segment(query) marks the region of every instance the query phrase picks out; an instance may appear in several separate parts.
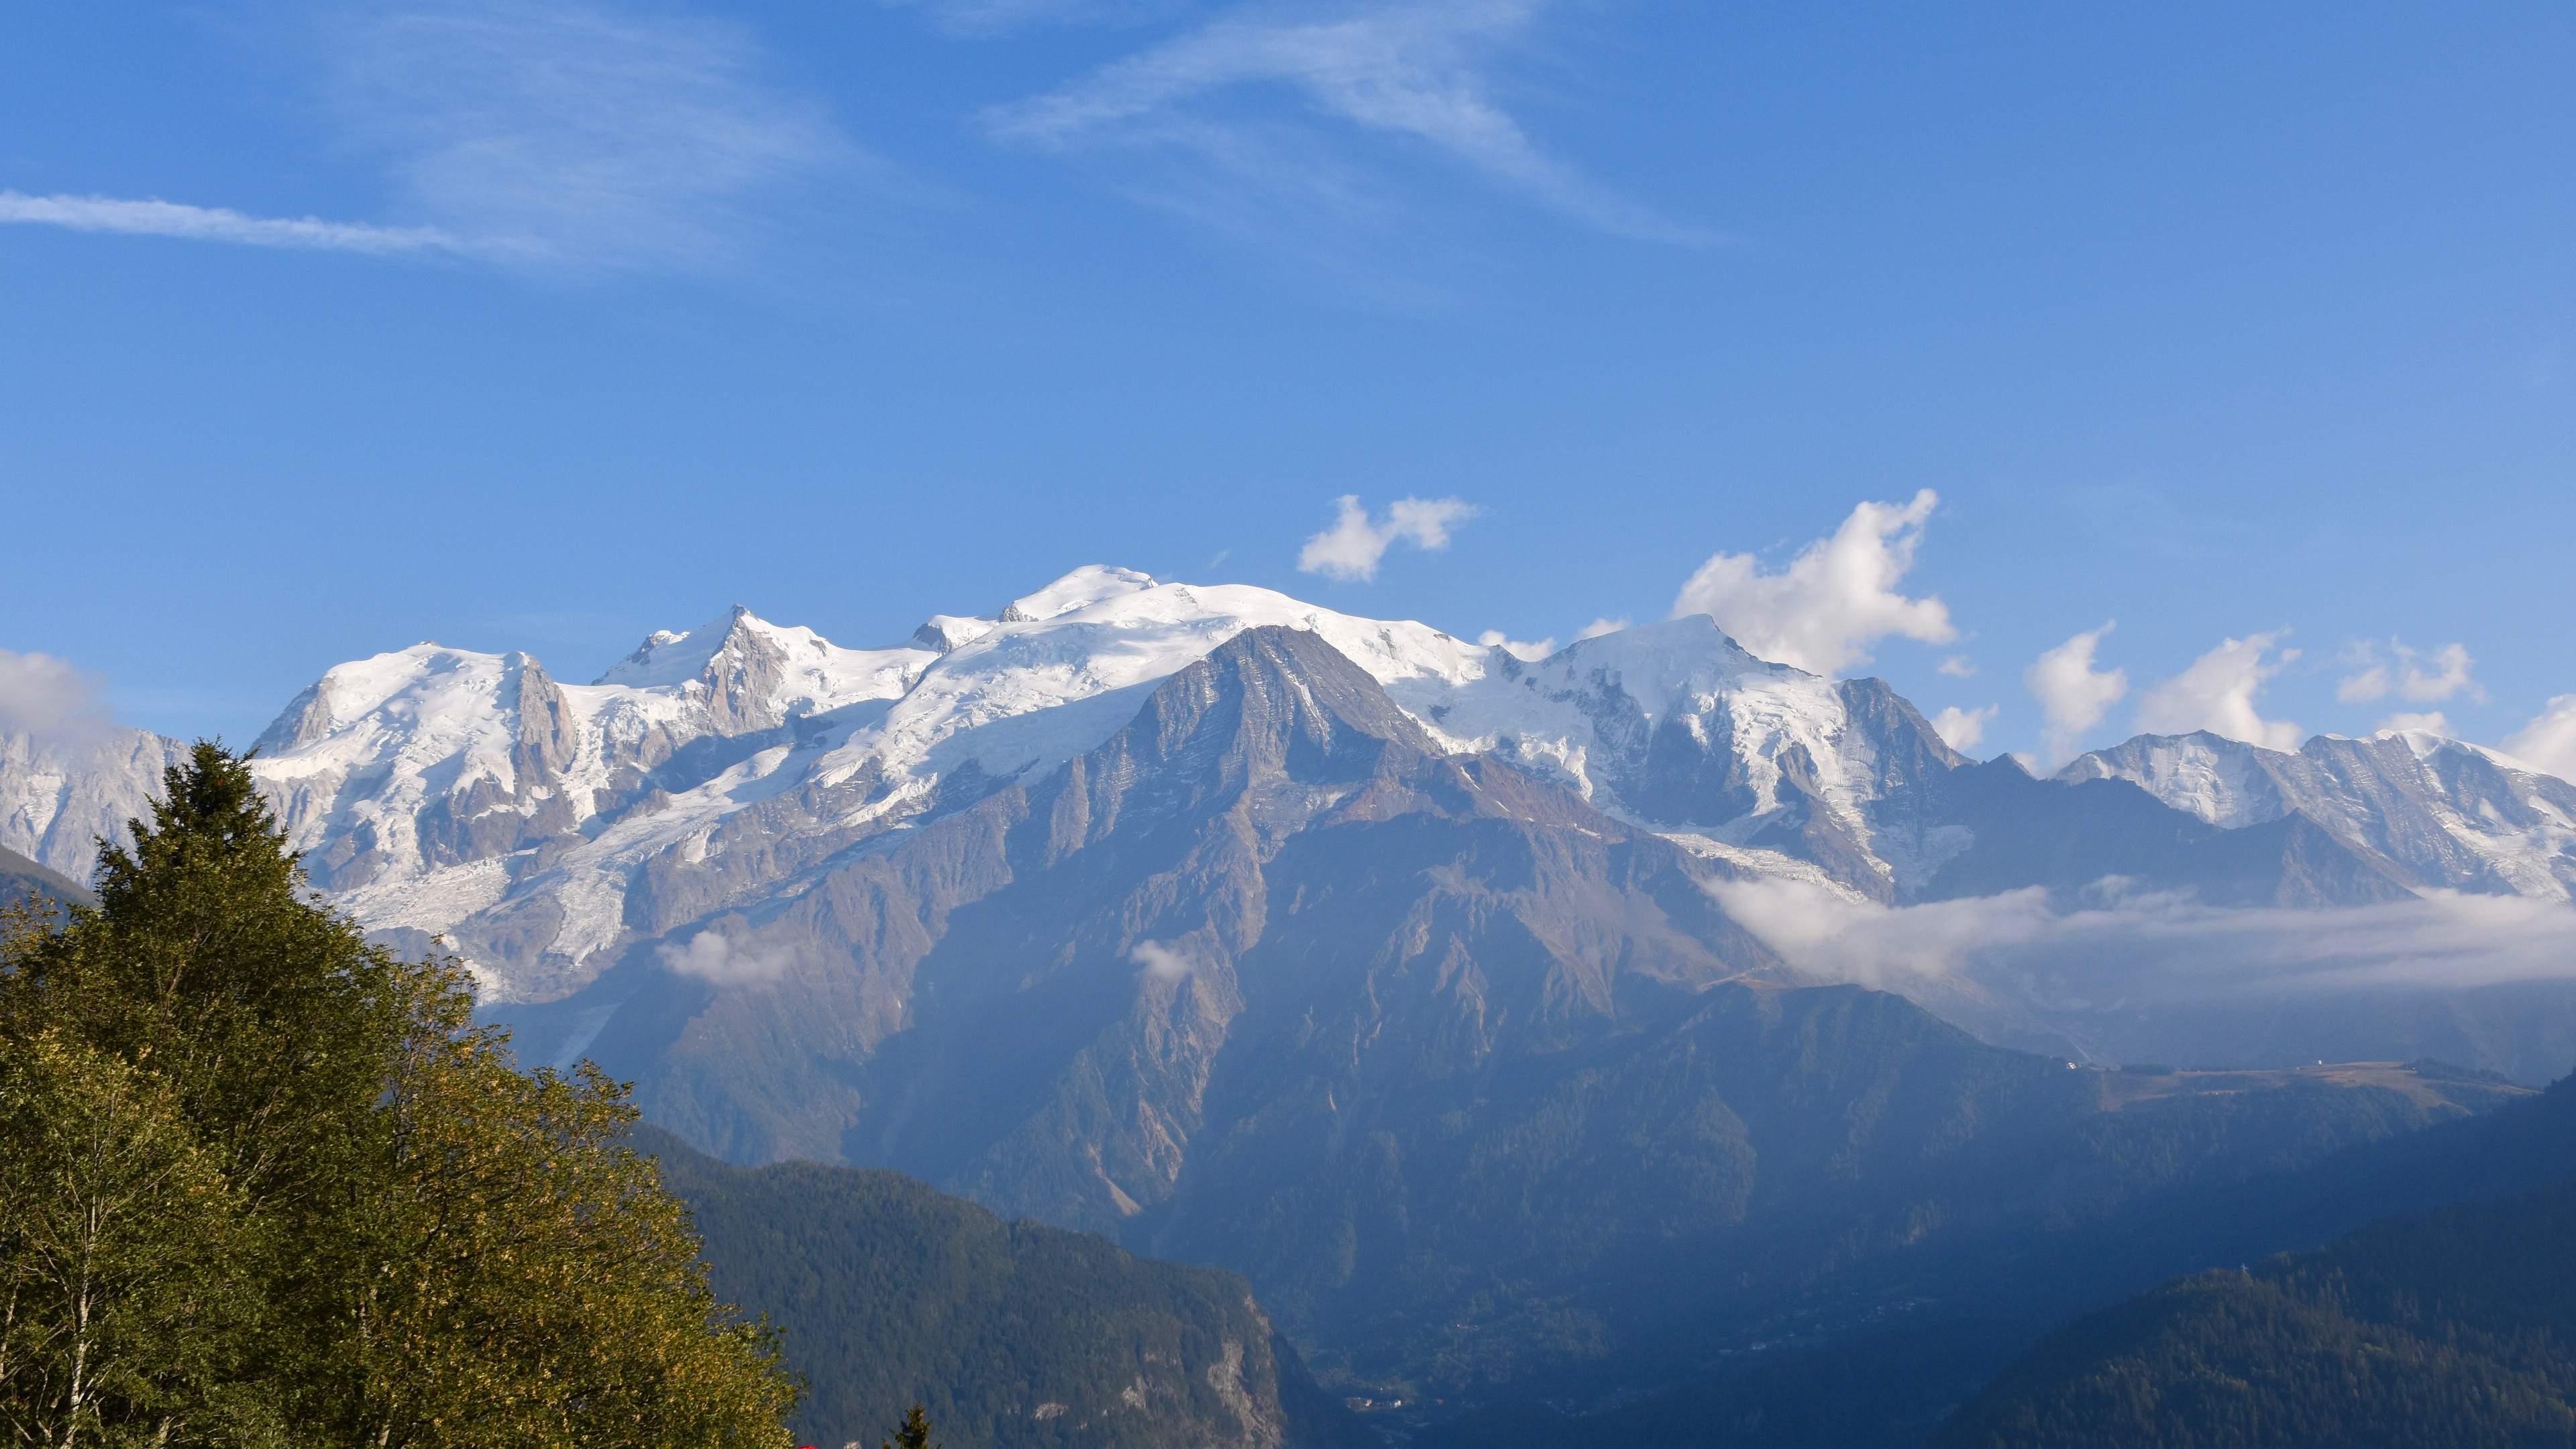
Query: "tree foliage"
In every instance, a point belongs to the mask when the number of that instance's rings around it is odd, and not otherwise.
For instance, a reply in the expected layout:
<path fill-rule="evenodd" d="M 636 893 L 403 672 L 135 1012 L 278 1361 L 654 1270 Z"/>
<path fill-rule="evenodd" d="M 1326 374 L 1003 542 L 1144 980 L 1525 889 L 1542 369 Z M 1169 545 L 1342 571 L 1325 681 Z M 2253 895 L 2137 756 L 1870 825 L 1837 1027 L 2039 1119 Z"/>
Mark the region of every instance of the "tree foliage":
<path fill-rule="evenodd" d="M 708 1289 L 690 1220 L 647 1161 L 619 1144 L 635 1116 L 623 1088 L 595 1071 L 519 1073 L 502 1033 L 470 1026 L 471 1000 L 457 962 L 403 963 L 316 902 L 241 759 L 201 743 L 125 849 L 102 848 L 97 907 L 12 915 L 0 947 L 0 1398 L 0 1414 L 18 1443 L 48 1445 L 655 1446 L 782 1445 L 794 1393 L 766 1328 L 740 1322 Z"/>

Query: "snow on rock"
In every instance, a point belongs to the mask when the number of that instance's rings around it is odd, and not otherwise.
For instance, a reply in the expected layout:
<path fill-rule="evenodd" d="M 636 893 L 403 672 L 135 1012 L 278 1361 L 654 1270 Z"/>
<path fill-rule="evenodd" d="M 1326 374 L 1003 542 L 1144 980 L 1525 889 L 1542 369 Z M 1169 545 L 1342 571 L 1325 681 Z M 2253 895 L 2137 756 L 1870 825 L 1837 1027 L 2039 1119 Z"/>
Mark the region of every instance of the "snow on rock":
<path fill-rule="evenodd" d="M 2203 732 L 2179 736 L 2142 736 L 2073 761 L 2058 779 L 2130 779 L 2169 804 L 2223 827 L 2240 828 L 2299 813 L 2350 844 L 2385 857 L 2427 887 L 2565 900 L 2576 894 L 2576 786 L 2497 751 L 2424 731 L 2388 731 L 2361 739 L 2316 735 L 2294 753 L 2271 750 Z"/>
<path fill-rule="evenodd" d="M 2079 757 L 2063 768 L 2055 778 L 2070 782 L 2100 778 L 2130 779 L 2167 803 L 2227 829 L 2260 824 L 2282 817 L 2287 811 L 2272 762 L 2287 761 L 2290 756 L 2204 731 L 2180 736 L 2140 735 L 2118 746 Z"/>
<path fill-rule="evenodd" d="M 165 768 L 183 761 L 188 748 L 178 740 L 135 728 L 99 728 L 47 734 L 0 730 L 0 846 L 30 858 L 73 881 L 91 881 L 99 838 L 130 845 L 126 824 L 134 818 L 150 819 L 149 800 L 161 790 Z"/>
<path fill-rule="evenodd" d="M 1158 683 L 1249 628 L 1311 629 L 1351 659 L 1450 749 L 1499 752 L 1622 815 L 1745 861 L 1783 861 L 1886 899 L 1923 851 L 1879 817 L 1905 757 L 1959 763 L 1901 700 L 1861 722 L 1848 685 L 1752 658 L 1703 616 L 1587 639 L 1535 664 L 1417 623 L 1345 616 L 1263 588 L 1162 583 L 1134 570 L 1088 566 L 1014 600 L 996 620 L 936 614 L 902 647 L 854 651 L 736 609 L 694 631 L 656 633 L 591 686 L 556 683 L 533 658 L 418 646 L 333 668 L 264 735 L 257 770 L 321 885 L 368 926 L 449 933 L 500 996 L 558 996 L 596 975 L 633 941 L 794 887 L 796 873 L 1018 781 L 1033 781 L 1122 728 Z"/>

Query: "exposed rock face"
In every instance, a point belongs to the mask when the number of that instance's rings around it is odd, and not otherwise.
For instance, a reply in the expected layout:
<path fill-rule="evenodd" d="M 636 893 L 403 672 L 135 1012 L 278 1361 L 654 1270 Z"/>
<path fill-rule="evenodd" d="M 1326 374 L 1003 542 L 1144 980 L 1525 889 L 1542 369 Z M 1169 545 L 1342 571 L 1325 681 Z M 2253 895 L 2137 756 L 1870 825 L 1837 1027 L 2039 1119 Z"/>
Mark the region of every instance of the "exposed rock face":
<path fill-rule="evenodd" d="M 1211 1064 L 1245 1002 L 1244 959 L 1303 930 L 1357 931 L 1342 946 L 1426 972 L 1486 941 L 1539 974 L 1514 1007 L 1550 1018 L 1607 1015 L 1622 982 L 1693 987 L 1777 963 L 1717 910 L 1698 882 L 1730 873 L 1492 760 L 1444 756 L 1369 677 L 1311 634 L 1267 628 L 1247 633 L 1164 683 L 1127 728 L 1034 786 L 1009 786 L 886 852 L 826 868 L 791 902 L 708 921 L 726 959 L 773 963 L 761 991 L 723 992 L 637 964 L 641 987 L 591 1049 L 616 1050 L 630 1022 L 691 1018 L 667 1045 L 655 1044 L 656 1115 L 741 1158 L 800 1155 L 888 1162 L 945 1156 L 932 1179 L 975 1188 L 997 1207 L 1106 1228 L 1167 1197 L 1200 1119 Z M 1282 899 L 1269 877 L 1283 851 L 1318 841 L 1354 878 L 1304 881 Z M 884 1067 L 872 1092 L 850 1074 L 899 1029 L 909 1065 Z M 1492 983 L 1452 961 L 1453 988 L 1481 1001 Z M 1065 1130 L 1073 1117 L 1107 1124 L 1106 1136 L 1074 1144 Z M 739 1051 L 760 1038 L 795 1050 Z M 603 981 L 602 1002 L 629 986 Z"/>
<path fill-rule="evenodd" d="M 164 769 L 183 760 L 187 747 L 174 739 L 134 729 L 100 729 L 60 735 L 0 731 L 0 849 L 12 850 L 75 882 L 88 882 L 95 866 L 98 839 L 129 845 L 128 820 L 150 817 L 149 801 L 161 792 Z"/>

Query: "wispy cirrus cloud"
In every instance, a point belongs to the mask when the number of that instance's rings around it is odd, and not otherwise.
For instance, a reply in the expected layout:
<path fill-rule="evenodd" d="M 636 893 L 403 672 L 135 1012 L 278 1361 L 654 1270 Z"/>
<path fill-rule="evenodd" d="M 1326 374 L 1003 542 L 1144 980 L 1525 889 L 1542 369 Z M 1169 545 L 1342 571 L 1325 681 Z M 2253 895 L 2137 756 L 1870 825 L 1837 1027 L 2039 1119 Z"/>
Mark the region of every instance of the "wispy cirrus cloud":
<path fill-rule="evenodd" d="M 402 222 L 258 216 L 227 207 L 107 196 L 0 194 L 0 221 L 255 246 L 413 257 L 440 256 L 569 269 L 696 269 L 720 264 L 744 250 L 800 183 L 861 179 L 878 165 L 836 128 L 822 109 L 765 80 L 762 52 L 745 29 L 692 17 L 625 11 L 580 0 L 424 0 L 409 5 L 350 7 L 320 21 L 317 55 L 344 150 L 382 166 Z"/>
<path fill-rule="evenodd" d="M 816 104 L 788 93 L 764 78 L 764 56 L 750 33 L 736 26 L 688 16 L 633 12 L 572 0 L 453 0 L 343 18 L 328 26 L 333 106 L 357 148 L 381 157 L 414 210 L 459 235 L 514 239 L 548 262 L 610 267 L 693 268 L 725 261 L 742 249 L 768 209 L 809 179 L 847 180 L 872 164 Z"/>
<path fill-rule="evenodd" d="M 1490 73 L 1502 53 L 1525 37 L 1543 8 L 1541 0 L 1415 0 L 1326 13 L 1243 9 L 1053 91 L 986 112 L 986 124 L 996 138 L 1057 151 L 1120 150 L 1187 154 L 1232 180 L 1289 192 L 1310 204 L 1365 206 L 1378 194 L 1372 178 L 1335 157 L 1331 138 L 1298 120 L 1221 111 L 1218 97 L 1264 86 L 1288 88 L 1314 113 L 1365 134 L 1410 140 L 1517 194 L 1612 233 L 1655 241 L 1696 242 L 1708 237 L 1615 194 L 1537 144 L 1496 96 Z"/>
<path fill-rule="evenodd" d="M 0 222 L 56 226 L 75 231 L 151 235 L 279 248 L 348 251 L 379 255 L 433 252 L 472 253 L 487 244 L 469 243 L 435 227 L 392 227 L 306 218 L 263 218 L 228 209 L 148 199 L 124 199 L 96 196 L 34 196 L 0 190 Z"/>
<path fill-rule="evenodd" d="M 1191 8 L 1191 0 L 878 0 L 891 8 L 917 9 L 928 14 L 939 28 L 963 36 L 1006 34 L 1041 25 L 1075 25 L 1108 26 L 1136 24 L 1167 18 Z"/>

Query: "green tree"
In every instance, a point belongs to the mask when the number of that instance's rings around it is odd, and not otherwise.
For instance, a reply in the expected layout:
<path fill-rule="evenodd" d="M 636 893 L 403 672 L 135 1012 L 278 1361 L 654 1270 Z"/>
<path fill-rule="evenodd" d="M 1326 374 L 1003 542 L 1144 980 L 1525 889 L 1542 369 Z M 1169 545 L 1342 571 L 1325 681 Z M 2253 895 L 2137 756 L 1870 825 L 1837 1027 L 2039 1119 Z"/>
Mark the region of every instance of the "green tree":
<path fill-rule="evenodd" d="M 221 1208 L 220 1256 L 193 1273 L 249 1307 L 199 1318 L 210 1337 L 200 1350 L 144 1337 L 116 1341 L 137 1375 L 127 1397 L 203 1442 L 284 1441 L 378 1446 L 783 1444 L 794 1393 L 765 1329 L 738 1323 L 707 1287 L 686 1213 L 644 1161 L 617 1144 L 635 1116 L 622 1088 L 589 1069 L 574 1077 L 516 1072 L 503 1034 L 471 1028 L 471 997 L 458 962 L 403 963 L 316 901 L 242 758 L 200 742 L 126 849 L 102 848 L 98 906 L 49 920 L 21 912 L 0 948 L 0 1043 L 51 1071 L 122 1082 L 134 1106 L 113 1162 L 133 1201 L 202 1189 Z M 29 1091 L 0 1152 L 76 1131 L 69 1090 Z M 152 1322 L 156 1289 L 131 1274 L 97 1301 L 110 1320 Z M 142 1214 L 128 1255 L 177 1254 L 189 1219 Z M 40 1259 L 11 1238 L 9 1273 L 39 1273 Z"/>
<path fill-rule="evenodd" d="M 250 1321 L 236 1275 L 240 1236 L 235 1197 L 157 1079 L 117 1058 L 49 1033 L 0 1044 L 0 1302 L 0 1420 L 15 1442 L 73 1449 L 81 1443 L 188 1442 L 221 1422 L 230 1343 Z"/>
<path fill-rule="evenodd" d="M 910 1408 L 901 1424 L 894 1429 L 891 1441 L 881 1443 L 881 1449 L 943 1449 L 930 1441 L 932 1430 L 923 1405 L 917 1402 Z"/>

